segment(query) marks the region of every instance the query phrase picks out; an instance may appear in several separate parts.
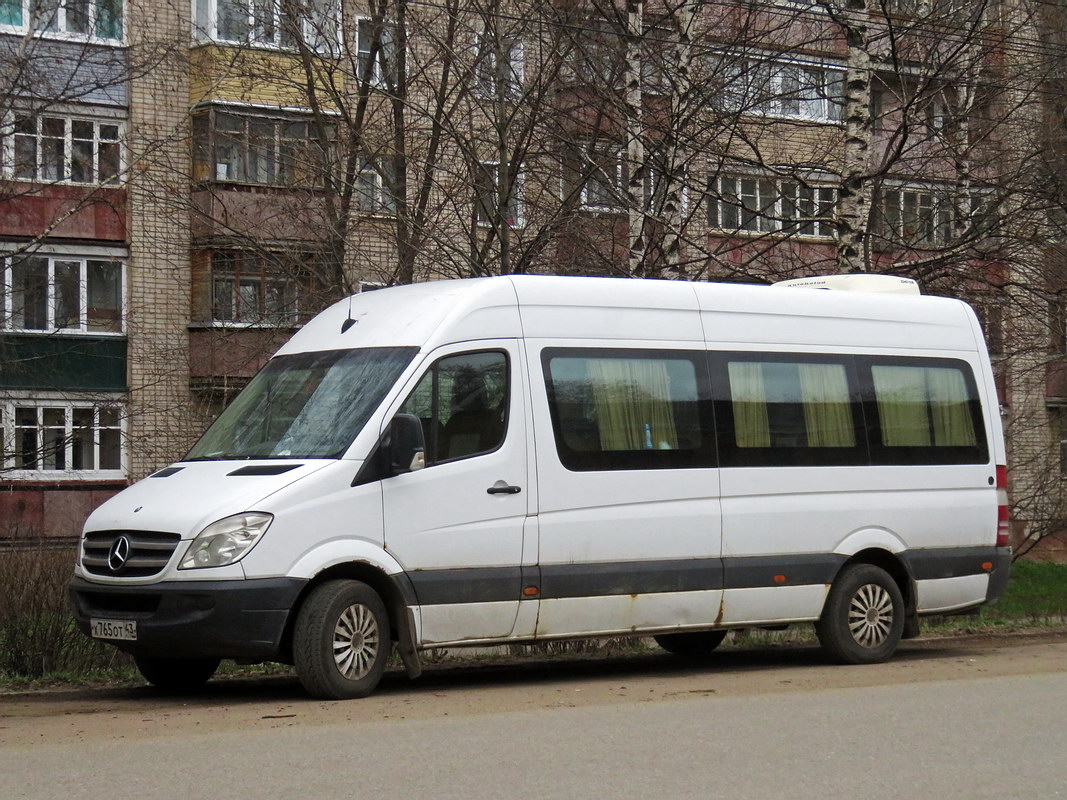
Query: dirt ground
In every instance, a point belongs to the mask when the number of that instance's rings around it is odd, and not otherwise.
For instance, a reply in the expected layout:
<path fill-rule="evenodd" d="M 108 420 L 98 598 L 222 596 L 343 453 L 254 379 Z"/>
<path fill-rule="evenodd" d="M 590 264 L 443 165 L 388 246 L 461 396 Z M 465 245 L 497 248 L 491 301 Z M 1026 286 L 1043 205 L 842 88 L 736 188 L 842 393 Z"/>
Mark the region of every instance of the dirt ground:
<path fill-rule="evenodd" d="M 923 638 L 903 643 L 894 659 L 883 665 L 851 667 L 828 665 L 817 647 L 807 645 L 725 648 L 703 665 L 694 665 L 657 651 L 591 657 L 483 658 L 428 666 L 422 678 L 412 682 L 399 672 L 388 673 L 375 696 L 359 701 L 324 702 L 307 699 L 295 678 L 288 676 L 214 679 L 195 695 L 164 696 L 147 687 L 61 689 L 0 694 L 0 746 L 155 738 L 209 731 L 244 730 L 337 723 L 349 720 L 425 720 L 495 714 L 541 708 L 664 702 L 701 695 L 740 696 L 1005 676 L 1033 675 L 1067 670 L 1067 628 L 1026 633 Z"/>

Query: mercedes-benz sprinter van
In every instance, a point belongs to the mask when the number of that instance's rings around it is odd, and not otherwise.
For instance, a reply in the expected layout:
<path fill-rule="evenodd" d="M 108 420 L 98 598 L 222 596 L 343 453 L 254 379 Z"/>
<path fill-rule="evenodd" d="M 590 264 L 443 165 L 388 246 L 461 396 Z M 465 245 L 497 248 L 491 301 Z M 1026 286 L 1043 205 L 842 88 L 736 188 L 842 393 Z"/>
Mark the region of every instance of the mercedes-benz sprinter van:
<path fill-rule="evenodd" d="M 134 655 L 147 680 L 162 687 L 188 687 L 210 678 L 221 659 L 289 661 L 312 696 L 354 698 L 372 692 L 394 647 L 416 677 L 421 649 L 611 635 L 653 636 L 668 651 L 693 658 L 708 654 L 731 628 L 811 623 L 832 659 L 853 664 L 884 661 L 903 637 L 917 635 L 919 617 L 969 609 L 995 598 L 1004 588 L 1010 559 L 1004 445 L 990 363 L 976 317 L 963 301 L 906 294 L 638 280 L 527 276 L 424 283 L 356 295 L 323 311 L 294 336 L 232 402 L 183 459 L 139 481 L 98 508 L 86 523 L 71 593 L 81 629 Z"/>

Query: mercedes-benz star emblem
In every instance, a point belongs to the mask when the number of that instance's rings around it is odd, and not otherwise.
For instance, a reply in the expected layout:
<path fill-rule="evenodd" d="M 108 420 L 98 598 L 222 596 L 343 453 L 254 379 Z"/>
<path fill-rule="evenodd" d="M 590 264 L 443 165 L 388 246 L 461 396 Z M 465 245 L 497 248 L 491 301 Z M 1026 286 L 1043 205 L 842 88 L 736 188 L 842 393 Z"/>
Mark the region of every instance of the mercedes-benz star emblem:
<path fill-rule="evenodd" d="M 130 554 L 130 542 L 126 535 L 121 535 L 115 541 L 109 550 L 108 559 L 108 564 L 112 572 L 118 572 L 125 564 Z"/>

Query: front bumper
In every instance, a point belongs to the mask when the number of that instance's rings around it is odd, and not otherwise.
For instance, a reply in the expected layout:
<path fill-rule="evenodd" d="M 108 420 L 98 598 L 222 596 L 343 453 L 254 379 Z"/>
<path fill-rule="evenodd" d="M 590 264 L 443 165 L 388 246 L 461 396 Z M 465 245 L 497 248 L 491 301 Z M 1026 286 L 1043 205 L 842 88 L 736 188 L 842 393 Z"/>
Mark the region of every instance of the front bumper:
<path fill-rule="evenodd" d="M 271 660 L 282 655 L 283 637 L 290 614 L 307 580 L 287 578 L 242 580 L 166 582 L 148 585 L 128 586 L 94 583 L 75 577 L 68 586 L 78 628 L 89 635 L 90 619 L 137 620 L 137 641 L 102 640 L 135 655 L 162 657 L 203 657 Z"/>

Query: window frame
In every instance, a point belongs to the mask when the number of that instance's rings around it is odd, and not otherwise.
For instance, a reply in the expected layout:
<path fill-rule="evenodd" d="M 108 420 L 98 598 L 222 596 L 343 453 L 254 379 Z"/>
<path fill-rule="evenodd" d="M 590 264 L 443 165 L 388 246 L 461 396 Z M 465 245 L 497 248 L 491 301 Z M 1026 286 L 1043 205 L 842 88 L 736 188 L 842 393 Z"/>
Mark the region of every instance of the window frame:
<path fill-rule="evenodd" d="M 34 335 L 41 335 L 122 337 L 126 335 L 127 303 L 127 278 L 126 259 L 112 256 L 72 255 L 50 251 L 11 255 L 0 250 L 0 332 Z M 21 259 L 42 259 L 47 261 L 45 312 L 45 328 L 30 328 L 13 325 L 14 305 L 14 292 L 13 269 L 15 262 Z M 119 287 L 118 330 L 93 329 L 89 327 L 89 265 L 93 261 L 117 266 L 119 272 Z M 60 302 L 56 287 L 56 262 L 78 263 L 78 325 L 56 328 L 55 322 Z"/>
<path fill-rule="evenodd" d="M 262 255 L 254 251 L 237 248 L 208 249 L 210 297 L 208 325 L 212 327 L 261 329 L 298 328 L 312 316 L 304 306 L 305 300 L 314 289 L 302 284 L 299 276 L 280 269 L 272 271 L 270 262 Z M 255 279 L 258 285 L 257 296 L 257 318 L 253 320 L 231 319 L 219 319 L 217 315 L 218 304 L 217 285 L 228 279 L 232 285 L 229 301 L 232 315 L 237 316 L 240 303 L 240 288 L 242 278 Z M 271 284 L 283 284 L 292 295 L 290 303 L 292 307 L 283 317 L 272 319 L 267 308 L 267 290 Z M 237 266 L 232 272 L 219 269 L 216 265 L 221 257 L 230 257 Z M 243 266 L 250 261 L 258 267 L 254 271 Z"/>
<path fill-rule="evenodd" d="M 780 234 L 792 237 L 822 240 L 832 239 L 835 235 L 834 222 L 838 205 L 837 187 L 824 182 L 754 174 L 718 175 L 710 177 L 707 195 L 707 223 L 712 230 L 730 234 Z M 744 205 L 744 198 L 751 195 L 742 191 L 742 181 L 755 181 L 756 208 L 750 209 Z M 800 210 L 802 202 L 811 204 L 812 216 L 807 216 L 796 213 L 791 217 L 786 214 L 787 202 L 791 202 L 795 213 Z M 785 186 L 793 186 L 796 193 L 792 199 L 787 198 Z M 772 186 L 772 196 L 764 200 L 763 191 L 765 186 Z M 797 199 L 803 189 L 811 189 L 811 197 Z M 737 227 L 728 227 L 727 216 L 736 218 Z M 727 180 L 735 183 L 732 193 L 724 187 Z M 746 213 L 751 213 L 753 226 L 747 227 Z M 735 204 L 725 200 L 731 194 L 740 201 Z M 818 213 L 827 208 L 832 212 L 829 216 Z M 829 193 L 830 197 L 824 197 L 824 193 Z"/>
<path fill-rule="evenodd" d="M 376 21 L 372 16 L 356 16 L 353 28 L 356 41 L 356 51 L 358 72 L 356 76 L 357 85 L 362 86 L 367 62 L 373 49 L 374 37 L 373 25 L 380 25 L 381 33 L 367 83 L 370 89 L 388 89 L 397 85 L 398 80 L 396 56 L 399 51 L 395 33 L 396 23 L 388 18 Z M 363 48 L 363 31 L 366 25 L 371 28 L 367 50 Z"/>
<path fill-rule="evenodd" d="M 390 158 L 389 157 L 365 157 L 357 174 L 356 203 L 358 210 L 365 215 L 375 217 L 392 217 L 396 215 L 397 199 L 395 192 L 396 172 L 396 161 Z M 386 172 L 391 172 L 394 185 L 390 186 Z M 370 192 L 365 191 L 363 187 L 370 187 Z"/>
<path fill-rule="evenodd" d="M 991 450 L 982 413 L 981 400 L 977 382 L 971 365 L 966 360 L 940 357 L 888 356 L 857 356 L 861 389 L 864 399 L 864 414 L 868 422 L 868 442 L 872 465 L 891 466 L 936 465 L 984 465 L 989 463 Z M 963 377 L 970 399 L 968 407 L 976 439 L 976 445 L 956 446 L 925 446 L 885 445 L 881 438 L 882 425 L 873 378 L 872 368 L 879 366 L 959 370 Z"/>
<path fill-rule="evenodd" d="M 125 480 L 128 473 L 128 445 L 127 409 L 124 402 L 118 396 L 71 399 L 42 395 L 22 396 L 6 392 L 0 400 L 0 479 L 20 481 L 82 481 Z M 17 432 L 27 426 L 16 426 L 16 409 L 32 408 L 36 410 L 37 452 L 39 459 L 46 453 L 43 432 L 48 429 L 56 430 L 55 426 L 43 425 L 43 409 L 60 409 L 64 410 L 63 445 L 65 467 L 61 469 L 16 467 L 15 451 Z M 101 456 L 101 430 L 118 430 L 119 464 L 117 468 L 73 469 L 75 440 L 74 411 L 91 409 L 93 413 L 92 436 L 93 464 L 99 464 Z M 117 425 L 101 425 L 99 412 L 103 409 L 114 409 L 117 413 Z"/>
<path fill-rule="evenodd" d="M 723 83 L 720 107 L 723 111 L 763 116 L 779 119 L 838 125 L 843 124 L 844 104 L 843 87 L 848 69 L 842 64 L 763 58 L 727 53 L 714 53 L 709 58 L 722 64 Z M 795 84 L 786 89 L 787 73 L 795 70 Z M 801 77 L 818 75 L 817 81 L 805 84 Z M 797 103 L 796 111 L 786 110 L 786 103 Z M 719 74 L 719 68 L 713 63 L 711 75 Z M 802 95 L 807 90 L 814 92 L 814 97 Z M 835 86 L 842 87 L 836 92 L 832 91 Z"/>
<path fill-rule="evenodd" d="M 286 16 L 282 11 L 288 0 L 269 0 L 274 40 L 257 37 L 257 0 L 235 0 L 235 5 L 244 5 L 248 8 L 245 16 L 246 32 L 243 38 L 225 38 L 220 31 L 219 0 L 193 0 L 192 19 L 194 40 L 251 46 L 258 48 L 291 52 L 298 49 L 296 42 L 283 42 L 283 24 Z M 329 5 L 329 17 L 334 28 L 334 41 L 317 41 L 319 32 L 314 24 L 315 19 L 305 13 L 300 13 L 301 34 L 309 48 L 317 52 L 332 52 L 338 49 L 342 43 L 343 29 L 341 3 L 330 0 Z M 305 8 L 297 8 L 297 12 L 306 12 Z"/>
<path fill-rule="evenodd" d="M 474 203 L 476 224 L 483 229 L 493 227 L 495 223 L 494 217 L 498 207 L 499 194 L 500 162 L 496 160 L 483 160 L 475 163 L 475 170 L 473 183 L 475 194 Z M 516 229 L 524 227 L 525 223 L 522 198 L 523 180 L 521 165 L 514 177 L 508 205 L 504 210 L 513 210 L 513 214 L 507 215 L 505 222 L 508 228 Z M 488 179 L 483 183 L 479 180 L 483 178 Z M 491 204 L 486 201 L 493 200 Z"/>
<path fill-rule="evenodd" d="M 119 188 L 123 186 L 126 169 L 126 156 L 124 144 L 126 132 L 126 121 L 122 119 L 61 113 L 33 113 L 16 109 L 8 114 L 0 138 L 0 162 L 3 166 L 2 177 L 8 180 L 56 185 L 89 186 L 108 188 Z M 44 132 L 44 120 L 59 120 L 63 122 L 62 147 L 62 178 L 45 178 L 46 142 L 60 138 Z M 91 165 L 93 180 L 73 180 L 75 162 L 75 145 L 79 142 L 90 142 L 92 148 Z M 33 140 L 34 158 L 32 176 L 21 175 L 17 154 L 20 142 L 28 138 Z M 115 145 L 115 173 L 101 181 L 101 154 L 106 144 Z M 92 139 L 74 136 L 75 123 L 86 123 L 93 126 Z M 115 139 L 103 138 L 101 129 L 104 125 L 116 127 Z M 35 130 L 31 133 L 19 129 L 19 123 L 24 120 L 32 121 Z"/>
<path fill-rule="evenodd" d="M 240 107 L 212 105 L 197 110 L 192 116 L 194 131 L 198 131 L 202 139 L 194 143 L 192 162 L 194 179 L 203 182 L 296 189 L 319 189 L 324 187 L 330 152 L 321 152 L 321 142 L 313 130 L 317 119 L 306 114 L 281 115 Z M 269 156 L 271 177 L 266 180 L 250 177 L 254 161 L 263 156 Z M 221 159 L 222 148 L 228 146 L 227 141 L 239 150 L 235 158 L 242 174 L 238 177 L 229 174 L 230 161 Z M 254 130 L 256 124 L 271 126 L 270 151 L 264 149 Z M 285 129 L 295 124 L 304 126 L 305 136 L 291 137 Z M 223 117 L 240 122 L 240 131 L 222 128 Z M 288 149 L 294 143 L 299 143 L 306 157 L 303 164 L 291 157 L 299 154 L 296 150 Z M 314 165 L 315 148 L 320 151 L 323 161 Z M 301 179 L 297 179 L 298 166 L 306 172 Z M 221 166 L 227 166 L 227 176 L 220 176 Z"/>
<path fill-rule="evenodd" d="M 681 469 L 706 469 L 719 467 L 711 386 L 706 350 L 640 348 L 551 346 L 541 349 L 540 358 L 557 459 L 565 469 L 572 472 L 635 471 Z M 637 360 L 676 360 L 693 365 L 697 394 L 695 413 L 701 436 L 700 444 L 697 448 L 668 450 L 650 449 L 626 451 L 580 451 L 572 449 L 566 442 L 552 374 L 553 358 L 571 358 Z"/>
<path fill-rule="evenodd" d="M 893 245 L 918 249 L 935 249 L 943 247 L 952 240 L 955 205 L 944 202 L 934 203 L 940 196 L 937 188 L 926 185 L 890 185 L 879 188 L 876 200 L 876 212 L 878 216 L 879 232 L 886 241 Z M 907 195 L 914 195 L 915 221 L 919 234 L 908 234 L 905 229 L 905 218 L 910 211 Z M 896 197 L 892 204 L 887 202 L 891 195 Z"/>
<path fill-rule="evenodd" d="M 86 22 L 90 32 L 80 32 L 58 29 L 61 25 L 65 26 L 67 22 L 67 0 L 55 0 L 55 17 L 57 30 L 36 27 L 33 23 L 34 0 L 16 0 L 20 8 L 21 21 L 17 23 L 0 23 L 0 33 L 11 33 L 21 35 L 29 33 L 36 37 L 115 46 L 122 46 L 126 44 L 126 27 L 128 8 L 127 0 L 121 0 L 117 23 L 119 36 L 102 36 L 97 33 L 101 15 L 100 10 L 101 0 L 86 0 L 88 4 Z"/>
<path fill-rule="evenodd" d="M 409 401 L 419 389 L 427 376 L 431 376 L 431 412 L 429 437 L 425 441 L 425 469 L 459 462 L 495 453 L 502 449 L 507 441 L 511 426 L 511 410 L 515 385 L 511 355 L 506 349 L 495 347 L 453 352 L 440 356 L 422 370 L 411 385 L 411 390 L 406 394 L 397 408 L 397 413 L 411 413 L 403 410 Z M 445 427 L 439 423 L 439 412 L 440 389 L 437 368 L 442 362 L 457 358 L 483 354 L 497 354 L 502 356 L 504 361 L 504 412 L 500 439 L 493 448 L 450 458 L 434 459 L 440 442 L 439 431 Z"/>
<path fill-rule="evenodd" d="M 709 352 L 715 396 L 715 413 L 720 458 L 722 467 L 858 466 L 870 465 L 866 436 L 862 390 L 854 358 L 850 355 L 820 353 L 753 351 L 716 351 Z M 855 444 L 851 447 L 742 447 L 737 444 L 728 366 L 731 361 L 749 363 L 782 363 L 842 365 L 845 370 Z"/>
<path fill-rule="evenodd" d="M 600 152 L 594 143 L 581 149 L 580 164 L 576 174 L 581 181 L 579 196 L 581 210 L 594 212 L 617 213 L 625 210 L 626 204 L 624 200 L 626 192 L 626 161 L 623 149 L 614 145 Z M 609 194 L 614 194 L 611 205 L 607 205 L 590 201 L 590 182 L 598 175 L 602 176 L 604 184 L 610 186 Z M 609 173 L 609 168 L 614 174 L 614 181 Z"/>
<path fill-rule="evenodd" d="M 502 93 L 505 98 L 514 99 L 520 96 L 525 85 L 525 47 L 523 39 L 517 36 L 498 36 L 496 32 L 484 29 L 477 32 L 475 38 L 474 91 L 477 97 L 492 99 L 498 97 L 498 82 L 501 77 L 498 73 L 497 58 L 499 54 L 505 56 L 508 64 L 508 74 L 505 80 Z M 501 46 L 499 50 L 496 46 L 497 41 Z"/>

